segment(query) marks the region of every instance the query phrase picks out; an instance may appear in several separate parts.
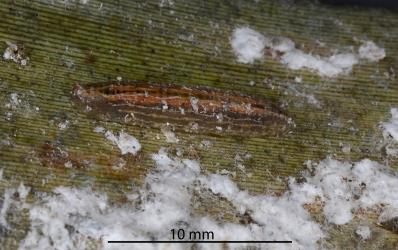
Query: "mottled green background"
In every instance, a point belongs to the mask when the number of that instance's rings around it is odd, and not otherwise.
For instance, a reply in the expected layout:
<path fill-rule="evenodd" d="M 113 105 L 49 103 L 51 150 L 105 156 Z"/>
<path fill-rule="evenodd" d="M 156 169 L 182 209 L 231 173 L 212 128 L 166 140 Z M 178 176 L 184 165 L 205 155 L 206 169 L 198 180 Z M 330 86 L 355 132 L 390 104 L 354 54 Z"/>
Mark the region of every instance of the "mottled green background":
<path fill-rule="evenodd" d="M 157 152 L 161 146 L 183 151 L 183 156 L 200 160 L 204 171 L 215 172 L 224 169 L 237 172 L 234 178 L 241 188 L 253 193 L 280 192 L 286 189 L 285 176 L 298 176 L 306 160 L 319 161 L 328 156 L 348 160 L 371 158 L 381 162 L 387 159 L 381 145 L 380 121 L 388 121 L 390 108 L 398 105 L 398 81 L 394 74 L 398 69 L 398 11 L 384 9 L 364 9 L 346 6 L 338 7 L 299 1 L 223 1 L 175 0 L 174 5 L 159 7 L 159 1 L 91 0 L 86 6 L 78 2 L 5 0 L 0 2 L 0 51 L 7 47 L 6 42 L 23 43 L 29 61 L 26 67 L 10 61 L 0 60 L 0 167 L 5 171 L 0 190 L 22 183 L 33 188 L 29 199 L 35 199 L 34 192 L 48 191 L 57 186 L 92 186 L 97 190 L 106 191 L 115 202 L 122 201 L 132 182 L 139 184 L 153 165 L 150 154 Z M 88 117 L 84 109 L 72 101 L 73 85 L 112 81 L 120 76 L 124 80 L 214 87 L 236 91 L 271 100 L 282 108 L 295 124 L 282 135 L 272 136 L 261 133 L 233 134 L 202 130 L 195 133 L 177 129 L 178 144 L 166 143 L 157 123 L 146 126 Z M 343 51 L 359 45 L 358 39 L 371 40 L 386 50 L 387 57 L 378 63 L 360 62 L 350 74 L 332 78 L 324 78 L 305 70 L 293 72 L 269 57 L 252 65 L 238 64 L 229 44 L 232 29 L 240 26 L 248 26 L 266 35 L 279 35 L 291 38 L 305 51 L 328 56 L 333 50 Z M 350 225 L 331 227 L 331 237 L 325 244 L 340 249 L 362 247 L 372 249 L 397 249 L 398 238 L 387 230 L 374 226 L 371 242 L 359 243 L 354 233 L 355 219 Z M 137 157 L 123 157 L 127 164 L 123 170 L 111 169 L 122 157 L 118 148 L 114 146 L 101 134 L 92 131 L 98 125 L 117 132 L 123 129 L 137 138 L 144 147 Z M 6 249 L 13 249 L 24 236 L 29 225 L 25 217 L 13 216 L 11 211 L 8 219 L 15 222 L 12 229 L 0 228 L 0 242 Z M 72 169 L 43 160 L 50 150 L 68 151 L 68 157 L 78 163 Z M 228 204 L 203 201 L 203 205 L 198 208 L 199 212 L 228 210 Z M 11 93 L 17 93 L 23 103 L 16 109 L 7 108 Z M 252 155 L 243 161 L 247 173 L 237 169 L 234 158 L 238 155 Z M 318 107 L 309 103 L 305 97 L 296 94 L 295 89 L 301 93 L 312 94 L 321 103 Z M 61 131 L 57 125 L 67 119 L 70 123 L 67 129 Z M 398 168 L 397 159 L 388 159 L 391 167 Z M 350 153 L 342 152 L 342 145 L 351 145 Z M 211 147 L 202 147 L 202 140 L 211 141 Z M 302 83 L 294 82 L 296 76 L 302 76 Z M 316 41 L 325 43 L 325 47 L 320 47 Z"/>

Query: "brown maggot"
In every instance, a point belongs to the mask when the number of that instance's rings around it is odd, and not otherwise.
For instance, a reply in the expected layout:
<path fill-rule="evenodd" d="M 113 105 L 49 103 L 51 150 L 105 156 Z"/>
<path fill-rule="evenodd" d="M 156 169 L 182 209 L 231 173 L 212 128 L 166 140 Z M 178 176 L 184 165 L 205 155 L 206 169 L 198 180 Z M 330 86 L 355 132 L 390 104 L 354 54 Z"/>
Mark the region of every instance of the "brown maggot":
<path fill-rule="evenodd" d="M 188 87 L 170 84 L 129 83 L 117 84 L 114 83 L 105 85 L 88 85 L 86 86 L 76 85 L 74 91 L 74 95 L 82 102 L 93 107 L 97 107 L 96 112 L 110 109 L 117 113 L 126 115 L 132 113 L 136 118 L 139 117 L 145 120 L 153 118 L 163 118 L 167 121 L 180 123 L 184 121 L 194 121 L 198 123 L 217 126 L 228 125 L 229 128 L 234 127 L 245 127 L 277 125 L 280 127 L 284 124 L 286 125 L 288 120 L 270 101 L 264 100 L 233 92 L 200 87 Z"/>

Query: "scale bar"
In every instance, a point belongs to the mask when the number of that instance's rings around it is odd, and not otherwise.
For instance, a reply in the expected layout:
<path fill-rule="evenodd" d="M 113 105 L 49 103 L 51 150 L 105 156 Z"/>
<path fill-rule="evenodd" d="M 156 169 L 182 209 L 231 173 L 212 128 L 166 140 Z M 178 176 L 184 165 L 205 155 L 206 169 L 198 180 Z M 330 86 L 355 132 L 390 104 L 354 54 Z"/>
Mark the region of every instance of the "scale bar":
<path fill-rule="evenodd" d="M 200 241 L 202 240 L 194 241 L 185 241 L 171 240 L 167 240 L 165 241 L 108 241 L 108 243 L 178 243 L 182 244 L 187 243 L 256 243 L 260 244 L 285 243 L 292 243 L 292 241 L 247 241 L 218 241 L 206 240 Z"/>

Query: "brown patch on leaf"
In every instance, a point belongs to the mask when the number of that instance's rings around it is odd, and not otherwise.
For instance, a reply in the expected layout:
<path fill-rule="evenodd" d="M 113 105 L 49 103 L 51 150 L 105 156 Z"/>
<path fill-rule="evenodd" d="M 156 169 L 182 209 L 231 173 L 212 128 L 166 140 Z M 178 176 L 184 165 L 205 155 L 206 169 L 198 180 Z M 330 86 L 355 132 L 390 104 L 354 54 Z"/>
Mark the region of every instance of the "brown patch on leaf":
<path fill-rule="evenodd" d="M 72 155 L 61 145 L 56 143 L 52 143 L 47 141 L 42 146 L 39 153 L 39 157 L 42 164 L 45 166 L 61 168 L 80 168 L 87 167 L 88 163 L 79 157 Z"/>

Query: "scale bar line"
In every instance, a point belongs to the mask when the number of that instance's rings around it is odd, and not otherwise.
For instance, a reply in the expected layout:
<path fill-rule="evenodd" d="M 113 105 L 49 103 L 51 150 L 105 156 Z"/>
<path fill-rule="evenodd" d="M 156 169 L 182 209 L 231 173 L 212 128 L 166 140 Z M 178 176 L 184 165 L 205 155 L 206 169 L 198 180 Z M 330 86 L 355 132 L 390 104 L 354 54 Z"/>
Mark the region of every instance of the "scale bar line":
<path fill-rule="evenodd" d="M 218 241 L 206 240 L 200 241 L 202 240 L 194 241 L 186 241 L 170 240 L 166 240 L 164 241 L 108 241 L 108 243 L 181 243 L 179 244 L 184 243 L 249 243 L 268 244 L 278 243 L 276 244 L 285 243 L 292 243 L 292 241 L 284 241 L 286 240 L 278 241 Z"/>

